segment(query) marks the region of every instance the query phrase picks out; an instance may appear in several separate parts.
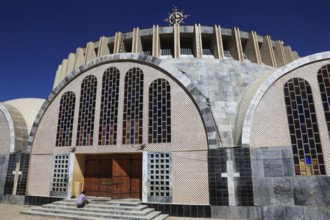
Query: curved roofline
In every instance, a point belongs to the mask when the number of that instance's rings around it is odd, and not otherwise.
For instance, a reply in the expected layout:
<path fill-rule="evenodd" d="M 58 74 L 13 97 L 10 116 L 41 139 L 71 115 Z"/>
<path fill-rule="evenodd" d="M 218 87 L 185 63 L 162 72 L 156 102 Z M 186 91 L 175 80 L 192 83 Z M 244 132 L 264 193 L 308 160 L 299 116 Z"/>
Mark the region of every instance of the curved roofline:
<path fill-rule="evenodd" d="M 214 121 L 209 119 L 213 118 L 212 117 L 211 112 L 206 99 L 203 95 L 191 81 L 188 77 L 183 74 L 177 69 L 168 61 L 159 59 L 151 56 L 141 54 L 127 53 L 122 53 L 118 54 L 106 55 L 105 56 L 96 58 L 85 64 L 76 69 L 64 78 L 58 85 L 51 93 L 41 107 L 41 108 L 32 127 L 28 142 L 27 150 L 30 152 L 38 126 L 45 112 L 54 99 L 65 86 L 81 74 L 95 67 L 105 64 L 113 62 L 127 62 L 129 61 L 142 63 L 146 65 L 149 65 L 160 70 L 165 71 L 171 76 L 187 90 L 188 94 L 192 97 L 196 104 L 202 117 L 205 128 L 208 141 L 208 148 L 218 148 L 220 145 L 220 137 L 216 130 L 216 126 Z"/>
<path fill-rule="evenodd" d="M 187 26 L 181 26 L 176 24 L 173 26 L 167 26 L 161 27 L 155 24 L 152 28 L 144 29 L 134 28 L 129 32 L 116 32 L 112 37 L 103 36 L 96 42 L 89 41 L 85 47 L 80 47 L 76 49 L 75 53 L 70 53 L 67 58 L 62 60 L 62 63 L 58 66 L 54 82 L 54 88 L 69 74 L 76 68 L 96 58 L 110 54 L 133 53 L 144 54 L 163 59 L 204 58 L 210 58 L 222 60 L 237 60 L 242 62 L 248 60 L 253 63 L 276 67 L 281 67 L 299 58 L 298 52 L 293 51 L 291 47 L 280 40 L 273 41 L 269 35 L 259 36 L 255 31 L 245 32 L 236 27 L 229 29 L 220 27 L 220 25 L 208 26 L 202 26 L 198 24 Z"/>
<path fill-rule="evenodd" d="M 304 57 L 282 67 L 275 71 L 260 85 L 252 99 L 250 104 L 246 112 L 243 125 L 242 132 L 242 147 L 250 147 L 250 140 L 252 121 L 255 112 L 262 98 L 270 87 L 271 87 L 273 83 L 281 77 L 286 74 L 305 65 L 315 62 L 323 60 L 330 59 L 330 51 L 326 52 L 323 52 Z"/>
<path fill-rule="evenodd" d="M 9 127 L 10 135 L 10 143 L 9 152 L 12 153 L 15 151 L 15 134 L 14 123 L 9 111 L 8 110 L 6 106 L 4 104 L 0 103 L 0 112 L 1 110 L 4 114 L 6 119 L 7 119 Z"/>

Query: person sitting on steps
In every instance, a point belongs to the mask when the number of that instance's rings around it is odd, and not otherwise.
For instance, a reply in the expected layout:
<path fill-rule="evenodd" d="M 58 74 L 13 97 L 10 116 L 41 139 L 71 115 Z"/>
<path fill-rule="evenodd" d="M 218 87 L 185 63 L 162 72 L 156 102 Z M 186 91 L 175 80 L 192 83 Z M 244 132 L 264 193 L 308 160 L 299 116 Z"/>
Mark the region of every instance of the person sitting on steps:
<path fill-rule="evenodd" d="M 80 195 L 78 197 L 76 201 L 77 208 L 82 208 L 87 204 L 90 202 L 87 200 L 86 192 L 84 191 L 82 191 Z"/>

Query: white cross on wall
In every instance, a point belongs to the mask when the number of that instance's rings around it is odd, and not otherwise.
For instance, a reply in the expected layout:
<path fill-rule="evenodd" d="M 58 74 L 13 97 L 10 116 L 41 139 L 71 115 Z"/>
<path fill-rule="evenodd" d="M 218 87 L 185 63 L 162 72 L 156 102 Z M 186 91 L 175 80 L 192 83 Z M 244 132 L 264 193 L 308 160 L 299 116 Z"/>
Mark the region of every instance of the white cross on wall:
<path fill-rule="evenodd" d="M 19 161 L 16 165 L 16 167 L 15 171 L 12 172 L 13 175 L 15 175 L 14 180 L 13 192 L 11 193 L 14 195 L 16 195 L 17 188 L 19 175 L 23 174 L 21 173 L 23 172 L 19 171 L 20 167 L 20 163 Z"/>
<path fill-rule="evenodd" d="M 227 173 L 221 173 L 221 177 L 226 177 L 227 179 L 228 185 L 228 189 L 229 205 L 231 206 L 235 206 L 236 204 L 235 188 L 234 183 L 234 177 L 240 177 L 240 174 L 238 173 L 234 173 L 233 161 L 228 161 L 226 162 L 227 168 Z"/>

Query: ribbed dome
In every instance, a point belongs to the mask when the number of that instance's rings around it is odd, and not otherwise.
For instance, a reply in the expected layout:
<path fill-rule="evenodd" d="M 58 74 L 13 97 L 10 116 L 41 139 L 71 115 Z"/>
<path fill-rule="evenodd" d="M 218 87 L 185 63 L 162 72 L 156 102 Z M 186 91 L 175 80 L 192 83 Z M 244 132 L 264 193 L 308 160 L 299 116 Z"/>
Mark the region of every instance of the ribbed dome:
<path fill-rule="evenodd" d="M 244 60 L 259 64 L 263 64 L 274 67 L 281 67 L 299 58 L 298 53 L 292 51 L 291 46 L 284 46 L 281 40 L 272 41 L 270 36 L 258 36 L 255 31 L 248 32 L 240 31 L 239 28 L 226 29 L 216 25 L 212 27 L 196 24 L 193 26 L 182 26 L 178 25 L 163 27 L 156 25 L 148 29 L 144 29 L 134 28 L 133 31 L 124 33 L 120 32 L 116 32 L 114 36 L 108 37 L 101 37 L 98 42 L 89 42 L 85 48 L 78 48 L 75 53 L 70 53 L 67 59 L 63 60 L 56 73 L 54 88 L 70 73 L 75 69 L 93 59 L 97 57 L 101 57 L 108 54 L 127 53 L 140 53 L 163 59 L 167 59 L 204 58 L 222 59 L 244 61 Z"/>

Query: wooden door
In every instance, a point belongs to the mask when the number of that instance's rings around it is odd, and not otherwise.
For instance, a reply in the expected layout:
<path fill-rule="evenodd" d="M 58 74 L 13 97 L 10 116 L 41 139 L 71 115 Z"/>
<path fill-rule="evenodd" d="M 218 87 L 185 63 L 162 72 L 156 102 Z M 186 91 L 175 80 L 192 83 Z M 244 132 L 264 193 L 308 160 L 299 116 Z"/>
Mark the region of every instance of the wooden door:
<path fill-rule="evenodd" d="M 112 196 L 114 198 L 129 198 L 131 189 L 130 184 L 131 166 L 130 162 L 131 162 L 130 156 L 128 155 L 116 155 L 113 159 L 113 172 L 112 181 L 113 179 Z"/>
<path fill-rule="evenodd" d="M 103 156 L 102 155 L 100 162 L 100 167 L 99 186 L 99 191 L 97 194 L 97 196 L 106 197 L 111 197 L 112 185 L 112 159 L 111 157 Z"/>
<path fill-rule="evenodd" d="M 112 159 L 111 157 L 107 157 L 96 155 L 92 155 L 94 156 L 88 156 L 86 157 L 85 166 L 85 171 L 84 190 L 86 191 L 87 195 L 94 196 L 99 196 L 104 197 L 111 196 L 111 192 L 112 172 Z"/>
<path fill-rule="evenodd" d="M 86 156 L 85 165 L 85 172 L 84 189 L 88 195 L 92 196 L 96 196 L 118 198 L 141 198 L 142 180 L 142 154 L 137 155 L 121 154 L 113 155 L 90 155 Z"/>
<path fill-rule="evenodd" d="M 141 199 L 142 195 L 142 155 L 132 155 L 131 166 L 131 196 L 129 197 L 133 198 L 136 198 Z"/>

